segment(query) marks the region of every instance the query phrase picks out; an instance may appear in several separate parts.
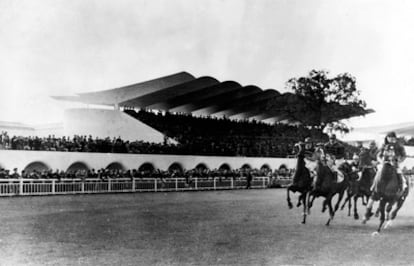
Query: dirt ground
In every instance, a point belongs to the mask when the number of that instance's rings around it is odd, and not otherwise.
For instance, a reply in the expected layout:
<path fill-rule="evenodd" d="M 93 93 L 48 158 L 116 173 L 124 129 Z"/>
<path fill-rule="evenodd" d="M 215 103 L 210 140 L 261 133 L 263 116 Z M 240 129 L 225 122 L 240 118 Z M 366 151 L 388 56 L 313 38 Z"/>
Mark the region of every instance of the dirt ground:
<path fill-rule="evenodd" d="M 255 190 L 118 194 L 0 198 L 0 265 L 334 265 L 414 265 L 414 216 L 412 195 L 408 198 L 392 228 L 386 230 L 379 236 L 370 236 L 379 222 L 374 218 L 366 225 L 347 216 L 345 211 L 338 212 L 330 227 L 326 227 L 327 214 L 320 212 L 322 199 L 317 200 L 306 225 L 300 224 L 301 209 L 287 209 L 285 189 Z M 364 209 L 360 207 L 361 216 Z"/>

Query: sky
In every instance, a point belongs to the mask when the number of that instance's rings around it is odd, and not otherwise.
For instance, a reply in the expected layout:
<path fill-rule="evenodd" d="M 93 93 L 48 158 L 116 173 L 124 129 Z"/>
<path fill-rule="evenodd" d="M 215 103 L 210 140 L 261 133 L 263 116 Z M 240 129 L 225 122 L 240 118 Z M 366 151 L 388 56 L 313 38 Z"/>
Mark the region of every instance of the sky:
<path fill-rule="evenodd" d="M 264 89 L 272 88 L 285 93 L 285 82 L 292 77 L 304 76 L 312 69 L 327 69 L 332 75 L 347 72 L 355 76 L 361 96 L 376 113 L 348 121 L 352 127 L 363 127 L 413 121 L 412 113 L 414 94 L 411 81 L 414 76 L 414 1 L 409 1 L 271 0 L 152 0 L 148 1 L 140 0 L 78 0 L 64 1 L 56 0 L 28 1 L 0 0 L 0 90 L 1 94 L 0 121 L 14 121 L 32 124 L 59 122 L 63 120 L 63 110 L 74 105 L 50 99 L 50 95 L 72 95 L 76 93 L 103 90 L 136 83 L 186 70 L 197 77 L 209 75 L 221 81 L 234 80 L 243 85 L 256 85 Z"/>

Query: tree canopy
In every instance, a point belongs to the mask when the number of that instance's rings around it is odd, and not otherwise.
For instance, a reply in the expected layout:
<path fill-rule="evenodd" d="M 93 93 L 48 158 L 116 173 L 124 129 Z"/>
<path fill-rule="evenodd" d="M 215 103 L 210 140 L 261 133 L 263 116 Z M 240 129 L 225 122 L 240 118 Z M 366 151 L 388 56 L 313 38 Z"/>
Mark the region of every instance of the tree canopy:
<path fill-rule="evenodd" d="M 349 131 L 348 127 L 340 120 L 363 115 L 373 112 L 371 109 L 366 109 L 366 102 L 360 99 L 360 91 L 357 90 L 355 77 L 348 73 L 339 74 L 333 77 L 329 77 L 329 72 L 324 70 L 311 70 L 308 75 L 304 77 L 292 78 L 286 82 L 286 89 L 293 91 L 293 94 L 287 95 L 291 98 L 283 105 L 277 101 L 272 101 L 268 107 L 269 110 L 275 109 L 282 110 L 289 120 L 313 127 L 324 127 L 329 126 L 336 130 Z"/>

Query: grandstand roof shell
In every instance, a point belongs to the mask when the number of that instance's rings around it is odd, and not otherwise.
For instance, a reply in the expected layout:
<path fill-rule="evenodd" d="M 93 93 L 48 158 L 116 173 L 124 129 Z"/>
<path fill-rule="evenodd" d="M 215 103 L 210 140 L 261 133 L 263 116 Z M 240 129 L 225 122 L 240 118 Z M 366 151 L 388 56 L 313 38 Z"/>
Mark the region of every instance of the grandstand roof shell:
<path fill-rule="evenodd" d="M 56 99 L 61 100 L 79 102 L 87 104 L 102 105 L 107 105 L 119 107 L 141 108 L 162 110 L 172 112 L 177 112 L 190 113 L 203 116 L 209 115 L 216 116 L 224 116 L 236 119 L 253 119 L 261 121 L 274 122 L 296 122 L 290 118 L 284 106 L 289 105 L 294 105 L 300 103 L 296 95 L 291 93 L 281 93 L 276 90 L 270 89 L 265 90 L 253 85 L 243 86 L 234 81 L 227 81 L 221 82 L 212 77 L 201 77 L 197 78 L 187 72 L 180 72 L 174 74 L 139 83 L 117 88 L 107 90 L 84 93 L 80 93 L 74 96 L 51 96 Z M 273 103 L 273 107 L 269 108 L 269 103 Z"/>

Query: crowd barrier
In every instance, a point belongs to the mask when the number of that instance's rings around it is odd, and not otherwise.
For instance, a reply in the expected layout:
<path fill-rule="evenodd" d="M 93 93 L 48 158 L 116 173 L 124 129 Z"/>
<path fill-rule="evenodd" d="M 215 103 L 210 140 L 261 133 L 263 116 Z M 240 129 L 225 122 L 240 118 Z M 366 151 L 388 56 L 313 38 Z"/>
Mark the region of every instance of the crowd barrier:
<path fill-rule="evenodd" d="M 0 196 L 17 196 L 48 195 L 71 194 L 111 193 L 126 192 L 153 192 L 184 191 L 217 190 L 230 189 L 241 189 L 247 186 L 247 179 L 232 179 L 216 178 L 212 179 L 198 178 L 194 178 L 190 181 L 184 178 L 167 178 L 163 179 L 149 178 L 119 178 L 117 179 L 108 179 L 106 180 L 96 179 L 8 179 L 0 180 Z M 269 177 L 255 177 L 251 182 L 251 188 L 267 188 L 269 184 Z"/>

